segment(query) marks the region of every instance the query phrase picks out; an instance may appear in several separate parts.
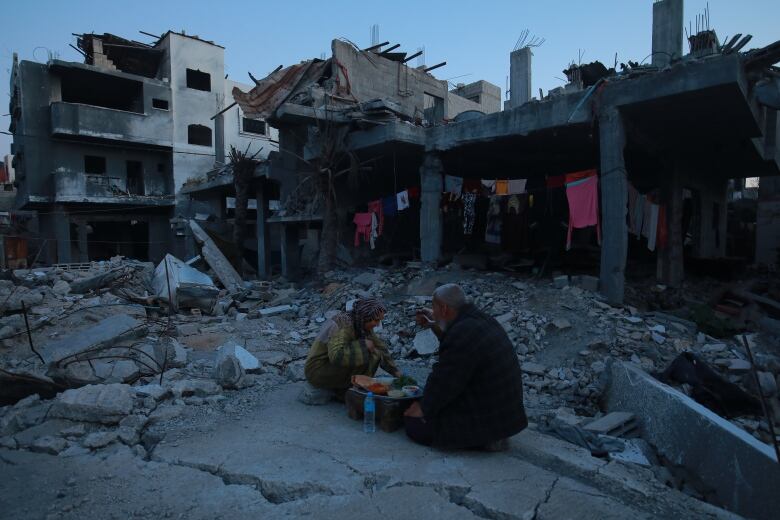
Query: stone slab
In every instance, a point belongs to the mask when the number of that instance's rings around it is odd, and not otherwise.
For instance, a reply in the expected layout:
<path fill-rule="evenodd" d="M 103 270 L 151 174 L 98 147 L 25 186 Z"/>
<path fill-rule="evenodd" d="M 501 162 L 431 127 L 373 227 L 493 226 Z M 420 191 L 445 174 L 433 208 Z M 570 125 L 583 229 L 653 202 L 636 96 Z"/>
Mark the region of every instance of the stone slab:
<path fill-rule="evenodd" d="M 124 314 L 117 314 L 104 319 L 93 326 L 86 329 L 66 336 L 37 347 L 46 364 L 55 364 L 66 358 L 77 355 L 93 347 L 104 347 L 112 345 L 121 340 L 143 337 L 148 329 L 142 322 Z"/>
<path fill-rule="evenodd" d="M 76 389 L 71 389 L 64 392 L 56 399 L 50 411 L 50 416 L 78 421 L 95 422 L 107 424 L 115 424 L 132 411 L 134 402 L 133 398 L 134 394 L 130 386 L 123 384 L 110 384 L 106 385 L 89 385 Z"/>
<path fill-rule="evenodd" d="M 659 453 L 676 464 L 682 465 L 699 477 L 704 484 L 712 488 L 723 505 L 730 510 L 747 517 L 761 519 L 777 518 L 777 491 L 780 487 L 780 468 L 772 448 L 768 446 L 678 391 L 656 380 L 638 368 L 626 363 L 616 362 L 611 365 L 609 382 L 604 396 L 607 409 L 633 412 L 640 421 L 644 438 L 656 447 Z"/>

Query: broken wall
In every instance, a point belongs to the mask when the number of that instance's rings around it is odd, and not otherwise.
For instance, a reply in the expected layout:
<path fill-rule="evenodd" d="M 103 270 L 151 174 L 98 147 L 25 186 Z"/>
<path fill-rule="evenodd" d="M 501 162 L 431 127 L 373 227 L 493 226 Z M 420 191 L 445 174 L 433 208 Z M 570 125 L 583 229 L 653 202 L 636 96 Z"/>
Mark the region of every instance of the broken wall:
<path fill-rule="evenodd" d="M 760 264 L 773 265 L 777 266 L 780 261 L 780 177 L 761 177 L 759 187 L 759 198 L 757 210 L 756 241 L 756 262 Z"/>

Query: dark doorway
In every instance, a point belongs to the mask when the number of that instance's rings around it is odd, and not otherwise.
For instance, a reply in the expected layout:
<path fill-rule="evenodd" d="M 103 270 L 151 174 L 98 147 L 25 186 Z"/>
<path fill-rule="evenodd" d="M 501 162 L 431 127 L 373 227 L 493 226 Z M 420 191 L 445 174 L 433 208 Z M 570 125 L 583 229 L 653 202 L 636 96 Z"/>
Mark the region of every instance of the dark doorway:
<path fill-rule="evenodd" d="M 127 169 L 127 190 L 130 195 L 144 195 L 143 168 L 143 164 L 139 161 L 126 161 Z"/>
<path fill-rule="evenodd" d="M 111 221 L 100 221 L 88 222 L 92 232 L 88 236 L 88 248 L 90 261 L 109 260 L 112 256 L 120 255 L 130 258 L 144 261 L 148 260 L 149 227 L 147 222 L 132 220 L 123 222 Z"/>

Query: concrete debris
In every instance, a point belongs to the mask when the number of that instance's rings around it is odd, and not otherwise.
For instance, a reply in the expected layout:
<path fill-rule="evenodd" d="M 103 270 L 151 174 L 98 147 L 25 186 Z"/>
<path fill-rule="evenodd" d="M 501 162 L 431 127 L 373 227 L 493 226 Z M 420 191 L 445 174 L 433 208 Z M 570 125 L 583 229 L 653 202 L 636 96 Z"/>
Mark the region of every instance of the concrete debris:
<path fill-rule="evenodd" d="M 778 388 L 777 383 L 775 377 L 772 373 L 768 372 L 759 371 L 757 374 L 760 388 L 762 394 L 766 397 L 774 397 L 777 393 Z"/>
<path fill-rule="evenodd" d="M 211 238 L 201 227 L 195 220 L 190 220 L 189 224 L 195 239 L 202 247 L 201 254 L 204 259 L 214 271 L 217 277 L 224 287 L 231 293 L 238 293 L 244 290 L 244 282 L 240 275 L 230 263 Z"/>
<path fill-rule="evenodd" d="M 114 442 L 118 439 L 118 435 L 116 431 L 102 431 L 100 432 L 95 432 L 88 435 L 82 440 L 82 446 L 91 450 L 102 448 Z"/>
<path fill-rule="evenodd" d="M 190 396 L 203 397 L 207 397 L 221 392 L 220 388 L 214 381 L 208 380 L 188 380 L 177 381 L 172 385 L 171 390 L 174 396 L 179 397 L 186 397 Z"/>
<path fill-rule="evenodd" d="M 248 373 L 255 373 L 261 371 L 261 365 L 258 359 L 241 346 L 234 342 L 228 342 L 219 347 L 217 359 L 219 360 L 222 356 L 234 356 L 238 361 L 244 371 Z"/>
<path fill-rule="evenodd" d="M 166 369 L 184 367 L 187 362 L 187 351 L 175 338 L 169 337 L 165 337 L 153 344 L 154 359 L 159 367 L 166 367 Z"/>
<path fill-rule="evenodd" d="M 51 408 L 50 416 L 73 420 L 109 424 L 116 424 L 133 410 L 133 393 L 130 386 L 123 384 L 108 384 L 106 385 L 89 385 L 79 388 L 65 391 L 55 400 Z"/>
<path fill-rule="evenodd" d="M 144 323 L 127 315 L 120 314 L 103 319 L 96 325 L 85 330 L 74 333 L 63 338 L 45 344 L 39 347 L 39 352 L 47 364 L 55 364 L 69 358 L 75 358 L 89 350 L 95 350 L 113 345 L 122 340 L 131 339 L 142 337 L 147 333 L 148 329 Z"/>
<path fill-rule="evenodd" d="M 414 338 L 413 349 L 420 355 L 430 355 L 435 353 L 439 346 L 439 340 L 431 329 L 426 329 L 417 333 Z"/>
<path fill-rule="evenodd" d="M 57 437 L 46 436 L 36 439 L 30 447 L 31 451 L 40 453 L 44 453 L 53 455 L 57 455 L 68 447 L 68 442 L 64 439 Z"/>
<path fill-rule="evenodd" d="M 557 276 L 553 278 L 553 282 L 555 287 L 561 289 L 568 286 L 569 284 L 569 277 L 564 275 L 565 276 Z"/>
<path fill-rule="evenodd" d="M 177 312 L 181 309 L 188 309 L 195 308 L 207 313 L 211 313 L 218 298 L 219 291 L 209 276 L 193 268 L 168 253 L 155 270 L 152 284 L 158 296 L 170 302 L 173 310 Z M 169 299 L 168 291 L 169 285 L 172 295 Z"/>
<path fill-rule="evenodd" d="M 238 388 L 243 384 L 246 374 L 240 360 L 235 355 L 225 352 L 218 352 L 214 367 L 214 378 L 219 385 L 223 388 Z"/>
<path fill-rule="evenodd" d="M 268 317 L 287 313 L 293 310 L 293 307 L 290 305 L 282 305 L 278 306 L 264 308 L 259 310 L 259 314 L 264 317 Z"/>
<path fill-rule="evenodd" d="M 584 425 L 584 429 L 598 434 L 609 435 L 615 437 L 635 437 L 639 435 L 639 426 L 633 413 L 624 412 L 611 412 L 603 417 Z"/>

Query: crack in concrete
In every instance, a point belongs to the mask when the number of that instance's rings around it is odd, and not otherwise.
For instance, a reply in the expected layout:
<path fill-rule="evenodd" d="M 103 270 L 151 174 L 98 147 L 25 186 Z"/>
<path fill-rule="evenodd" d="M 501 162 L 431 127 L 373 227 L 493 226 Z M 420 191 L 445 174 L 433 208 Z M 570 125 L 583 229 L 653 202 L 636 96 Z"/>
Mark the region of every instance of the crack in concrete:
<path fill-rule="evenodd" d="M 536 520 L 539 510 L 541 506 L 548 503 L 555 488 L 561 477 L 557 476 L 553 482 L 548 490 L 547 490 L 545 498 L 535 505 L 533 513 L 531 520 Z"/>
<path fill-rule="evenodd" d="M 522 520 L 522 517 L 503 512 L 492 508 L 472 497 L 468 496 L 472 490 L 472 485 L 467 486 L 449 485 L 416 481 L 407 481 L 403 482 L 398 482 L 388 487 L 387 489 L 406 486 L 419 487 L 424 487 L 432 489 L 443 498 L 447 500 L 454 505 L 466 509 L 476 516 L 488 520 Z"/>
<path fill-rule="evenodd" d="M 191 463 L 179 460 L 175 461 L 166 461 L 156 460 L 171 465 L 185 467 L 208 473 L 221 479 L 225 485 L 241 485 L 251 487 L 257 491 L 270 503 L 276 505 L 303 500 L 316 496 L 332 496 L 340 494 L 334 490 L 316 483 L 308 482 L 295 483 L 263 479 L 254 475 L 228 472 L 223 469 L 221 465 L 215 467 L 207 464 Z"/>

